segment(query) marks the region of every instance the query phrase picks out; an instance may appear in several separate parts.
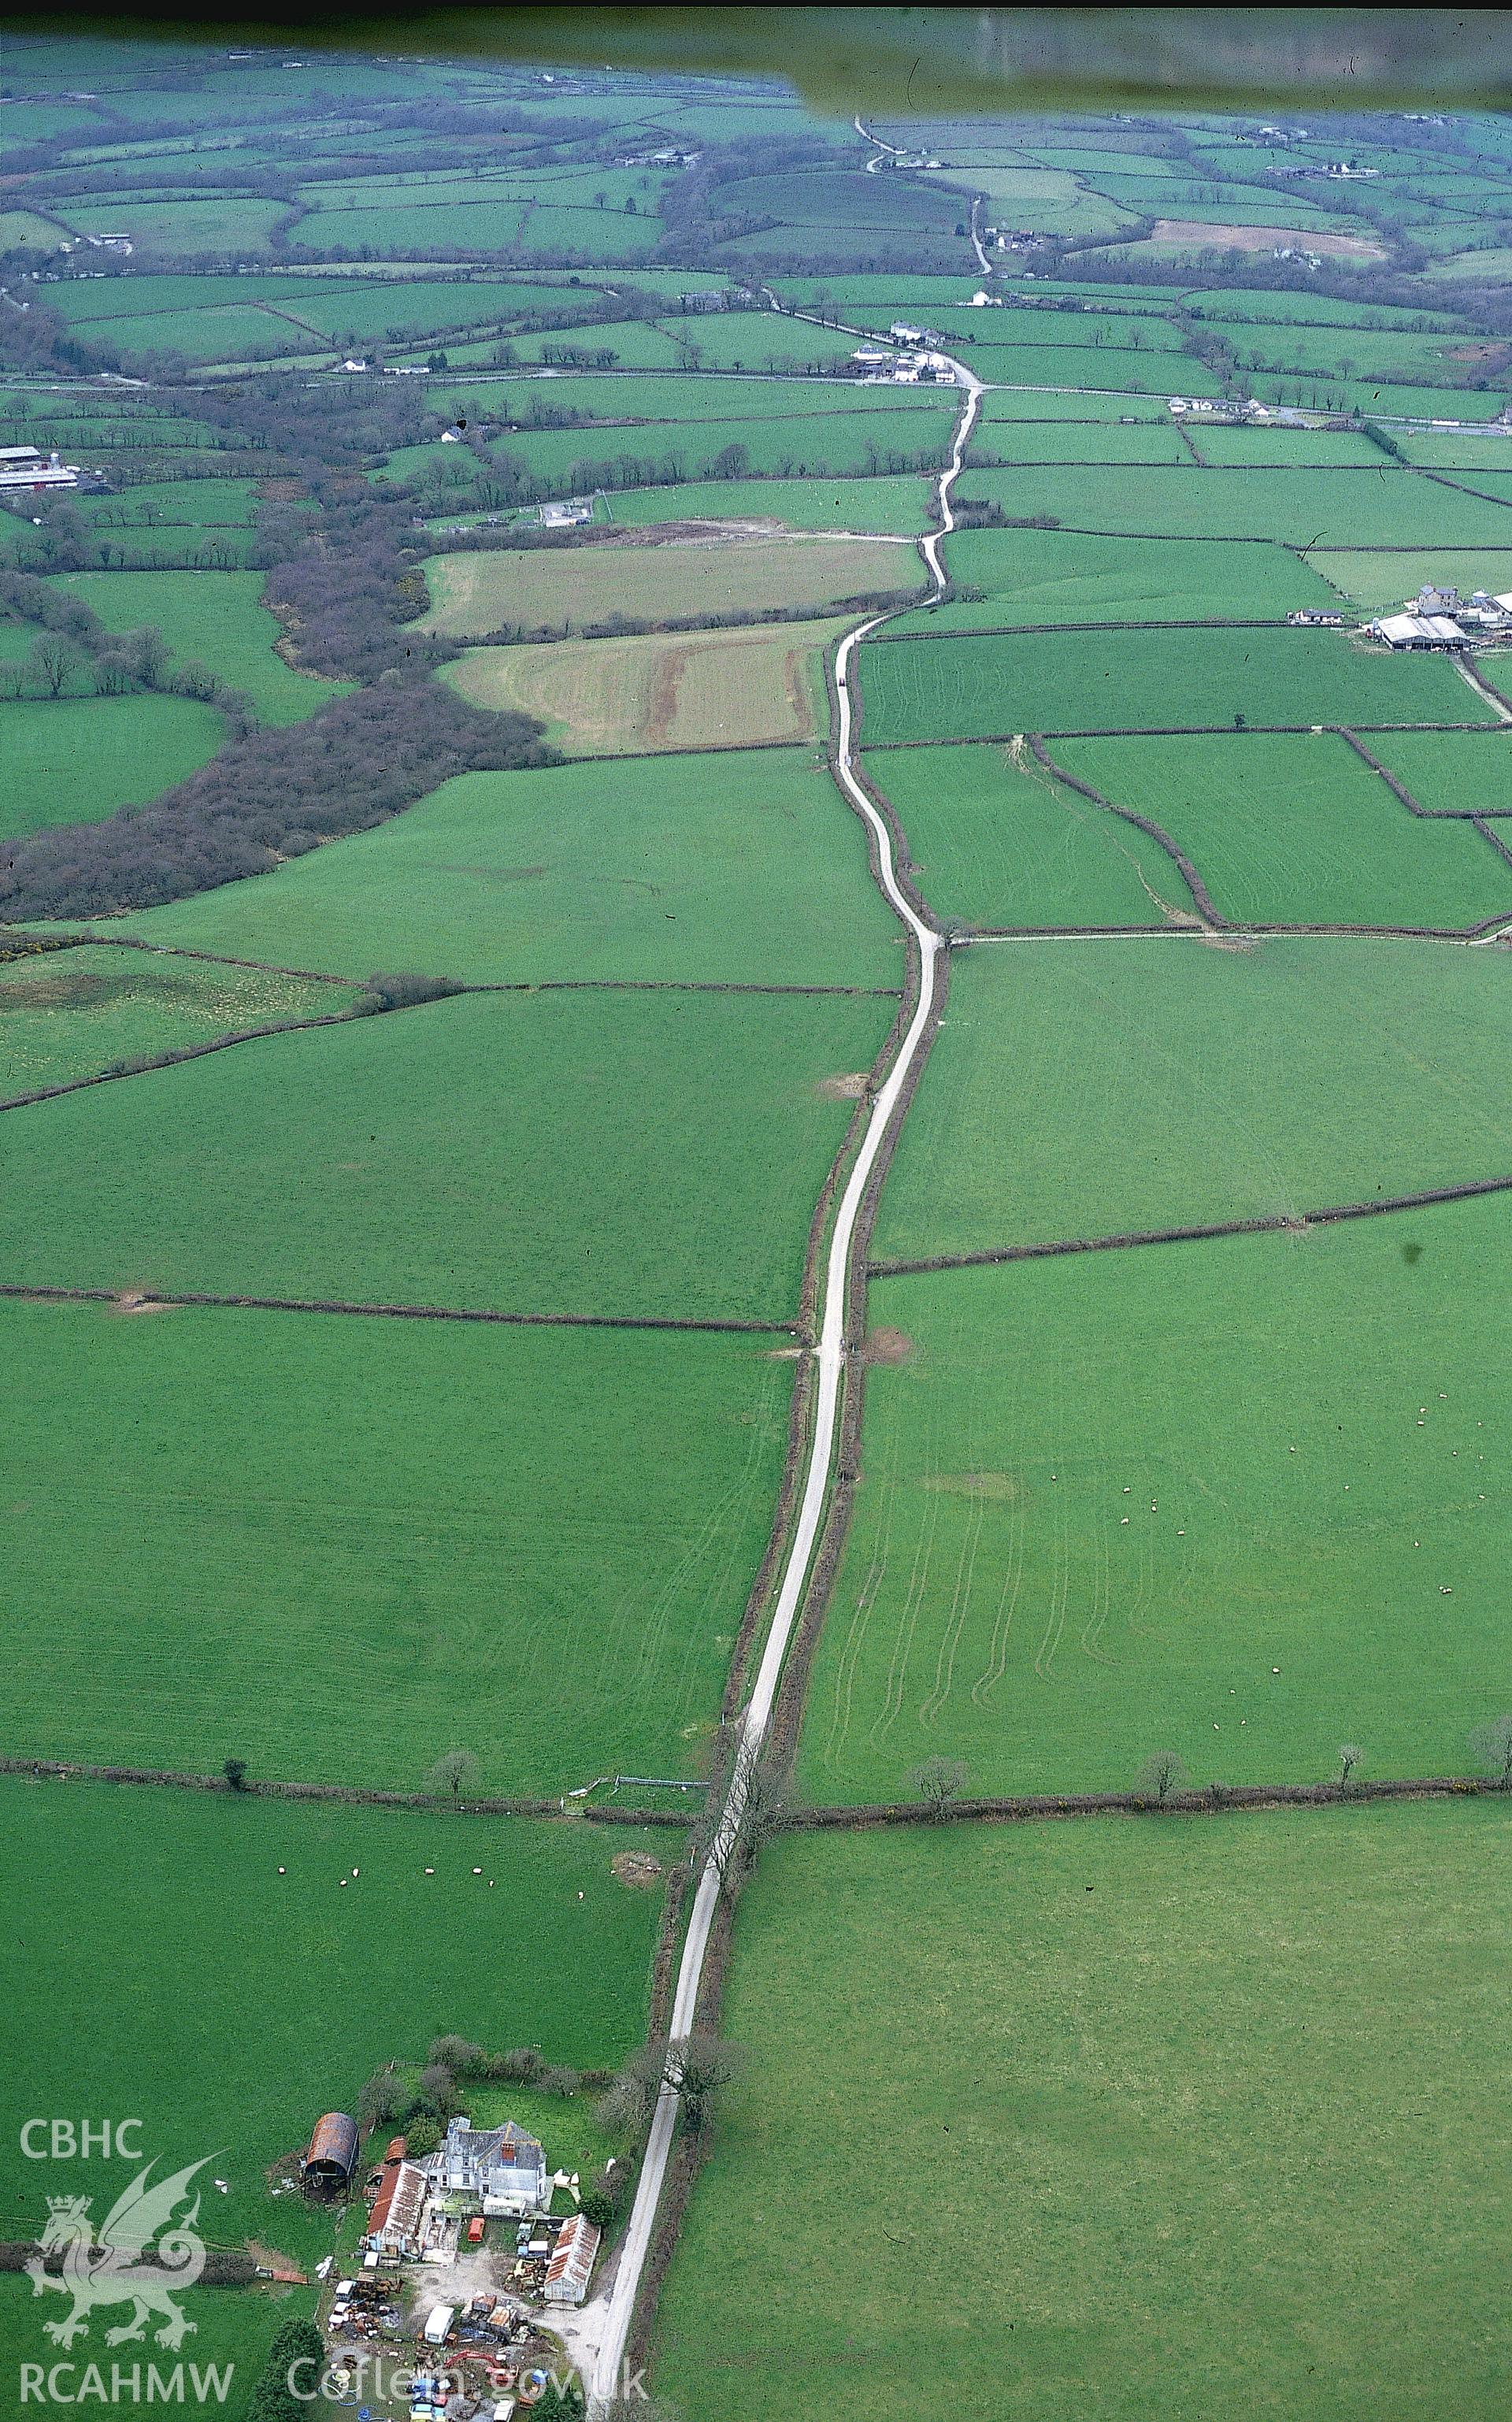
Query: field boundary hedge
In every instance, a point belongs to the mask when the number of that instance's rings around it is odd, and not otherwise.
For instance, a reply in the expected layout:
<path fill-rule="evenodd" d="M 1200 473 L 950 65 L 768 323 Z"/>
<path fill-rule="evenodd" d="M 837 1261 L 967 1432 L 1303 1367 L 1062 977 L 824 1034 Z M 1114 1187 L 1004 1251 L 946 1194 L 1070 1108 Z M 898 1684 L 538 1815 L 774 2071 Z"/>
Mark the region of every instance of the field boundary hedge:
<path fill-rule="evenodd" d="M 217 1308 L 516 1326 L 534 1326 L 795 1336 L 795 1322 L 643 1315 L 543 1313 L 324 1299 L 269 1298 L 205 1293 L 172 1293 L 156 1289 L 73 1288 L 0 1282 L 0 1299 L 181 1308 Z"/>
<path fill-rule="evenodd" d="M 1031 734 L 1030 747 L 1039 763 L 1050 775 L 1077 794 L 1141 829 L 1164 851 L 1180 873 L 1201 915 L 1216 927 L 1224 928 L 1227 922 L 1217 909 L 1196 867 L 1160 826 L 1134 810 L 1115 804 L 1081 779 L 1068 773 L 1052 759 L 1040 735 Z"/>
<path fill-rule="evenodd" d="M 1013 1822 L 1106 1816 L 1199 1816 L 1288 1807 L 1331 1807 L 1358 1802 L 1507 1795 L 1509 1786 L 1496 1776 L 1372 1779 L 1292 1785 L 1231 1785 L 1216 1784 L 1198 1790 L 1172 1791 L 1163 1801 L 1152 1794 L 1139 1792 L 1026 1795 L 956 1800 L 947 1803 L 940 1816 L 923 1803 L 860 1803 L 789 1809 L 780 1822 L 782 1831 L 864 1830 L 889 1826 L 929 1826 L 955 1822 Z"/>
<path fill-rule="evenodd" d="M 1512 1174 L 1421 1190 L 1394 1197 L 1335 1205 L 1311 1211 L 1234 1218 L 1226 1220 L 1154 1230 L 984 1249 L 968 1253 L 872 1263 L 868 1266 L 869 1277 L 893 1277 L 1022 1261 L 1244 1235 L 1293 1232 L 1512 1190 Z"/>
<path fill-rule="evenodd" d="M 103 1783 L 122 1785 L 168 1788 L 240 1797 L 317 1801 L 401 1809 L 457 1816 L 512 1816 L 560 1819 L 565 1814 L 565 1798 L 473 1797 L 462 1800 L 412 1791 L 317 1782 L 247 1777 L 233 1789 L 224 1776 L 166 1769 L 0 1754 L 0 1773 L 49 1781 Z M 688 1816 L 675 1810 L 636 1810 L 607 1803 L 577 1806 L 569 1821 L 687 1828 Z"/>
<path fill-rule="evenodd" d="M 1430 810 L 1423 806 L 1400 779 L 1365 747 L 1352 728 L 1342 726 L 1331 727 L 1384 782 L 1412 815 L 1424 820 L 1457 820 L 1481 825 L 1488 815 L 1512 811 L 1463 809 Z M 1476 727 L 1495 733 L 1498 727 Z"/>

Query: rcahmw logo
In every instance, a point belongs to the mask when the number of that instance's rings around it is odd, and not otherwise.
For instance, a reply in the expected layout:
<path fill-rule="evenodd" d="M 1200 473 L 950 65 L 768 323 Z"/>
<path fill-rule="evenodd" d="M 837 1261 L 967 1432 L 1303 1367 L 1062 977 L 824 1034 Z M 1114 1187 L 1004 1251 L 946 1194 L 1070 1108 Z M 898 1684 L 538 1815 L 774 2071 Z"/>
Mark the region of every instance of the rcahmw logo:
<path fill-rule="evenodd" d="M 176 2352 L 196 2328 L 177 2300 L 203 2275 L 207 2253 L 197 2229 L 200 2200 L 191 2182 L 213 2157 L 209 2156 L 154 2182 L 150 2160 L 118 2196 L 97 2231 L 89 2216 L 93 2196 L 75 2194 L 51 2195 L 39 2252 L 24 2264 L 37 2299 L 55 2292 L 71 2300 L 69 2310 L 42 2325 L 56 2348 L 67 2351 L 88 2335 L 96 2310 L 128 2304 L 130 2317 L 102 2334 L 107 2348 L 145 2341 L 151 2316 L 162 2324 L 152 2333 L 156 2345 Z M 115 2361 L 23 2363 L 20 2368 L 20 2404 L 225 2403 L 235 2366 Z M 140 2120 L 75 2127 L 71 2121 L 32 2119 L 21 2130 L 21 2151 L 30 2160 L 120 2157 L 140 2160 Z"/>

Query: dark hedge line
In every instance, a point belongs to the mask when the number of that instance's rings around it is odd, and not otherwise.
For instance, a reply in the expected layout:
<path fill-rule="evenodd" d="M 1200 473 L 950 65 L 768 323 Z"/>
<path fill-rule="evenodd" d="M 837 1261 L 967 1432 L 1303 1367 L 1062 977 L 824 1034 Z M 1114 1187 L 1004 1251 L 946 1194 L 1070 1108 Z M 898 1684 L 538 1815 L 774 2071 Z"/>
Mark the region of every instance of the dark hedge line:
<path fill-rule="evenodd" d="M 265 872 L 327 840 L 369 828 L 409 807 L 457 773 L 558 763 L 559 752 L 542 746 L 540 723 L 524 715 L 476 710 L 449 690 L 416 675 L 390 672 L 372 687 L 331 702 L 303 723 L 235 738 L 214 761 L 149 806 L 126 807 L 103 821 L 41 831 L 0 848 L 0 918 L 18 922 L 39 918 L 87 917 L 150 906 L 237 878 Z"/>

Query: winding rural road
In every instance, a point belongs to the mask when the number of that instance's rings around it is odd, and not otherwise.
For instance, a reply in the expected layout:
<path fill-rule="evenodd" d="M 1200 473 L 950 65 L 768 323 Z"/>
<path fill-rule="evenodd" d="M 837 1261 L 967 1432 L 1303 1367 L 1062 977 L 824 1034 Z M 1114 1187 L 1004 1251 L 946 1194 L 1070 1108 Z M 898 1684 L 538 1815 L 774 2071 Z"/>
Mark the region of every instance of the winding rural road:
<path fill-rule="evenodd" d="M 685 1936 L 668 2033 L 674 2041 L 694 2033 L 698 1999 L 725 1865 L 742 1822 L 751 1769 L 767 1738 L 780 1674 L 819 1534 L 833 1463 L 844 1350 L 846 1269 L 863 1197 L 888 1128 L 929 1029 L 936 996 L 937 956 L 944 939 L 909 904 L 898 883 L 890 831 L 855 773 L 854 663 L 858 644 L 886 616 L 873 618 L 845 636 L 837 653 L 838 731 L 834 765 L 835 778 L 874 839 L 880 889 L 918 946 L 920 981 L 917 1005 L 888 1076 L 879 1090 L 835 1219 L 826 1262 L 823 1313 L 817 1350 L 818 1388 L 807 1475 L 797 1518 L 756 1682 L 741 1719 L 730 1787 L 717 1834 L 700 1879 Z M 595 2343 L 588 2335 L 600 2312 L 586 2311 L 574 2351 L 591 2381 L 589 2415 L 598 2418 L 620 2389 L 633 2313 L 651 2242 L 673 2140 L 679 2099 L 675 2086 L 664 2083 L 654 2113 L 628 2228 Z M 947 582 L 938 549 L 955 522 L 951 497 L 980 407 L 983 384 L 958 361 L 953 364 L 966 396 L 955 428 L 950 463 L 938 477 L 938 526 L 922 543 L 937 598 Z"/>

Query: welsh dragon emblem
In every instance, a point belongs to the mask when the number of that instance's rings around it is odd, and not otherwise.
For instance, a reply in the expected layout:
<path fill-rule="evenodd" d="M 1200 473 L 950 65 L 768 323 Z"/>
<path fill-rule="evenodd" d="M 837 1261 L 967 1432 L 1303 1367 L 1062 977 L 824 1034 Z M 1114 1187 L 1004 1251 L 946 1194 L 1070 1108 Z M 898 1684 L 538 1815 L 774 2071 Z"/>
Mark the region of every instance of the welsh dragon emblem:
<path fill-rule="evenodd" d="M 48 2336 L 64 2349 L 87 2333 L 93 2308 L 129 2302 L 134 2306 L 131 2320 L 104 2333 L 107 2346 L 145 2338 L 149 2314 L 160 2315 L 164 2325 L 154 2333 L 157 2343 L 175 2350 L 197 2325 L 184 2318 L 174 2298 L 197 2281 L 205 2268 L 206 2250 L 196 2231 L 200 2197 L 177 2225 L 172 2225 L 176 2207 L 187 2197 L 191 2181 L 210 2156 L 152 2185 L 150 2162 L 122 2193 L 102 2225 L 97 2241 L 88 2215 L 91 2197 L 49 2197 L 49 2217 L 39 2241 L 43 2253 L 25 2263 L 37 2297 L 53 2288 L 72 2296 L 72 2309 L 60 2320 L 45 2323 Z M 49 2275 L 43 2257 L 62 2250 L 61 2276 Z M 156 2259 L 147 2264 L 139 2258 L 150 2250 Z"/>

